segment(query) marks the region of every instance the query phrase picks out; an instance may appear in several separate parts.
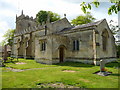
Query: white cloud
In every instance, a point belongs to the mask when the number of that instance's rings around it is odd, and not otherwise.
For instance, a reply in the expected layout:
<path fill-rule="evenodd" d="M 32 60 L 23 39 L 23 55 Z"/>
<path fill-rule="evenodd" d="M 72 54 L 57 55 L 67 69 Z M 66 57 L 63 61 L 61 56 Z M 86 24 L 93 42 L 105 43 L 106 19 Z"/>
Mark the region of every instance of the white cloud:
<path fill-rule="evenodd" d="M 95 0 L 61 0 L 64 1 L 71 3 L 75 3 L 88 2 L 93 2 Z M 109 0 L 97 0 L 100 2 L 109 2 Z"/>
<path fill-rule="evenodd" d="M 2 0 L 0 1 L 8 4 L 12 4 L 10 5 L 17 7 L 17 5 L 19 0 Z"/>
<path fill-rule="evenodd" d="M 67 17 L 71 19 L 71 17 L 78 15 L 83 13 L 81 10 L 79 3 L 71 3 L 60 0 L 55 1 L 57 0 L 21 0 L 20 4 L 19 5 L 20 10 L 19 8 L 19 13 L 20 15 L 20 11 L 23 9 L 25 14 L 30 15 L 35 17 L 38 12 L 38 11 L 43 10 L 52 11 L 61 15 L 61 16 L 65 15 L 63 14 L 66 13 Z M 27 5 L 25 4 L 26 2 L 27 4 Z"/>
<path fill-rule="evenodd" d="M 6 28 L 8 31 L 9 27 L 8 25 L 7 22 L 4 21 L 0 21 L 0 30 L 1 28 L 0 32 L 2 33 L 6 31 Z"/>
<path fill-rule="evenodd" d="M 4 41 L 4 37 L 2 37 L 3 35 L 3 33 L 0 33 L 0 43 L 1 43 L 3 39 Z"/>
<path fill-rule="evenodd" d="M 0 16 L 9 17 L 13 17 L 17 14 L 13 11 L 8 9 L 4 10 L 0 10 L 1 14 Z"/>
<path fill-rule="evenodd" d="M 43 10 L 52 11 L 59 14 L 63 17 L 64 14 L 66 14 L 68 19 L 71 20 L 77 16 L 84 13 L 81 11 L 80 2 L 84 1 L 88 1 L 86 0 L 0 0 L 0 5 L 2 1 L 3 4 L 5 4 L 0 6 L 0 13 L 1 11 L 0 18 L 0 42 L 1 40 L 1 34 L 2 36 L 4 32 L 5 33 L 6 30 L 11 29 L 15 27 L 15 16 L 17 13 L 18 17 L 20 15 L 22 10 L 23 10 L 25 15 L 27 15 L 35 17 L 38 12 L 38 11 Z M 94 9 L 91 11 L 94 16 L 95 17 L 99 20 L 105 18 L 109 21 L 109 19 L 112 19 L 116 21 L 118 20 L 116 16 L 112 15 L 112 16 L 107 15 L 107 11 L 104 11 L 104 9 L 106 9 L 101 7 L 104 7 L 102 6 L 99 8 L 98 9 L 100 10 L 95 9 Z M 101 8 L 103 8 L 102 9 L 101 11 L 100 9 Z M 108 0 L 103 0 L 106 1 Z M 94 0 L 90 0 L 92 1 Z"/>
<path fill-rule="evenodd" d="M 3 36 L 4 34 L 9 28 L 8 24 L 4 21 L 0 21 L 0 43 L 4 38 Z"/>

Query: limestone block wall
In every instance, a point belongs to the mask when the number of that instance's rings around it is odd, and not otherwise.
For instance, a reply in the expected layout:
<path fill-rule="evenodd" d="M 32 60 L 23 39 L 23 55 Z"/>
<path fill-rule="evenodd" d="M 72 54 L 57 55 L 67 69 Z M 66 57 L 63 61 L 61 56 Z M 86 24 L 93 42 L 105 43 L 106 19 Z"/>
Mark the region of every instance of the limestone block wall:
<path fill-rule="evenodd" d="M 32 44 L 31 42 L 32 46 L 32 49 L 31 54 L 32 52 L 32 57 L 35 57 L 35 42 L 36 44 L 35 40 L 36 36 L 39 37 L 46 35 L 45 34 L 45 29 L 40 29 L 42 30 L 38 30 L 34 32 L 32 32 Z"/>
<path fill-rule="evenodd" d="M 31 48 L 32 50 L 31 45 L 32 47 L 31 42 L 31 36 L 32 38 L 31 34 L 27 33 L 29 34 L 24 34 L 24 50 L 25 54 L 24 52 L 24 58 L 31 58 Z"/>
<path fill-rule="evenodd" d="M 52 55 L 53 63 L 59 63 L 60 58 L 59 53 L 59 48 L 61 45 L 65 46 L 64 51 L 64 60 L 62 61 L 75 61 L 79 62 L 78 61 L 80 62 L 93 63 L 93 34 L 92 30 L 88 30 L 90 31 L 85 31 L 70 33 L 59 35 L 53 35 L 53 40 L 52 38 L 53 43 L 52 48 Z M 78 51 L 74 51 L 73 48 L 73 40 L 79 40 L 79 49 Z"/>
<path fill-rule="evenodd" d="M 96 42 L 99 42 L 100 46 L 97 46 L 96 51 L 97 49 L 97 58 L 107 58 L 116 57 L 116 52 L 115 41 L 111 31 L 110 30 L 106 22 L 105 21 L 99 25 L 96 29 L 97 29 L 99 33 L 97 37 L 96 36 L 97 40 Z M 106 51 L 103 50 L 103 41 L 102 34 L 105 29 L 108 33 L 108 35 L 107 44 Z"/>
<path fill-rule="evenodd" d="M 36 61 L 41 63 L 52 64 L 52 40 L 51 36 L 44 36 L 42 37 L 36 37 L 35 40 L 35 59 Z M 43 41 L 43 39 L 46 43 L 46 50 L 45 51 L 41 51 L 41 41 Z"/>
<path fill-rule="evenodd" d="M 21 37 L 22 36 L 16 36 L 18 37 L 14 37 L 12 49 L 12 53 L 13 55 L 11 56 L 16 57 L 19 55 L 20 51 L 18 51 L 20 47 Z M 19 48 L 18 49 L 18 47 L 19 47 Z"/>
<path fill-rule="evenodd" d="M 53 41 L 52 46 L 52 59 L 53 63 L 59 63 L 59 56 L 60 58 L 59 53 L 59 47 L 62 46 L 64 47 L 64 56 L 63 56 L 65 60 L 68 55 L 69 54 L 67 50 L 68 50 L 69 43 L 69 39 L 65 36 L 56 35 L 52 35 L 52 43 Z"/>
<path fill-rule="evenodd" d="M 83 31 L 71 33 L 66 34 L 66 37 L 67 35 L 70 39 L 70 43 L 69 46 L 70 46 L 68 50 L 68 54 L 69 53 L 67 57 L 70 58 L 74 58 L 78 59 L 76 58 L 81 59 L 87 58 L 92 59 L 93 57 L 93 35 L 92 30 L 88 30 L 90 31 Z M 79 40 L 79 50 L 78 51 L 74 51 L 73 48 L 73 41 L 75 40 Z"/>
<path fill-rule="evenodd" d="M 33 27 L 37 25 L 35 21 L 34 22 L 33 18 L 29 18 L 29 16 L 22 15 L 16 18 L 16 32 L 19 32 L 25 30 L 23 29 L 28 29 L 29 27 Z"/>
<path fill-rule="evenodd" d="M 20 42 L 18 42 L 19 44 L 18 55 L 19 57 L 23 57 L 24 44 L 23 39 L 24 38 L 23 35 L 19 37 L 21 38 Z"/>
<path fill-rule="evenodd" d="M 31 51 L 33 59 L 35 56 L 35 34 L 37 33 L 33 32 L 32 35 L 32 44 L 31 42 L 32 46 L 32 50 Z"/>

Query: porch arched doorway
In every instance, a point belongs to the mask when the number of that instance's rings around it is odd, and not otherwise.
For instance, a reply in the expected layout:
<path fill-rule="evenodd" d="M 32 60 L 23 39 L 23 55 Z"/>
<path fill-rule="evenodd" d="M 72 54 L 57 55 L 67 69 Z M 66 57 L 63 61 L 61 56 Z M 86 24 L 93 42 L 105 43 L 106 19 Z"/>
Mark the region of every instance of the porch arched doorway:
<path fill-rule="evenodd" d="M 65 48 L 67 48 L 63 45 L 60 45 L 59 48 L 59 60 L 60 64 L 62 62 L 64 62 L 65 52 Z"/>

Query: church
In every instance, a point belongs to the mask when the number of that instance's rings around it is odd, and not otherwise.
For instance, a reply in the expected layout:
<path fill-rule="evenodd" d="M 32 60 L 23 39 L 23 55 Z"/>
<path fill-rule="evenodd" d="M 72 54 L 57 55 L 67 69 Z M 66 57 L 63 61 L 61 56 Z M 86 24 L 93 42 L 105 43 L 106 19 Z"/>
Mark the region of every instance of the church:
<path fill-rule="evenodd" d="M 23 10 L 20 16 L 16 16 L 16 28 L 14 36 L 13 44 L 12 49 L 12 56 L 16 57 L 17 58 L 32 58 L 37 62 L 45 64 L 51 64 L 64 62 L 68 61 L 79 62 L 98 65 L 99 64 L 101 59 L 105 61 L 106 63 L 117 60 L 116 59 L 116 53 L 115 40 L 111 31 L 107 23 L 106 19 L 104 19 L 94 22 L 86 24 L 75 26 L 71 25 L 67 18 L 65 17 L 59 20 L 54 22 L 50 22 L 48 17 L 46 24 L 43 24 L 41 25 L 36 22 L 36 19 L 32 19 L 34 18 L 23 14 Z"/>

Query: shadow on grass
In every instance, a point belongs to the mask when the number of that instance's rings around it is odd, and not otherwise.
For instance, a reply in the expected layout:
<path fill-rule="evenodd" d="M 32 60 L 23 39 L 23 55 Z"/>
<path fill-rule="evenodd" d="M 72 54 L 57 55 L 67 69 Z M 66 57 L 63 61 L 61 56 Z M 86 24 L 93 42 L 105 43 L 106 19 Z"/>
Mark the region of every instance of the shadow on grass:
<path fill-rule="evenodd" d="M 113 76 L 120 76 L 119 72 L 118 74 L 110 74 Z"/>
<path fill-rule="evenodd" d="M 25 58 L 16 58 L 12 59 L 9 57 L 5 63 L 13 63 L 20 62 L 22 60 L 31 60 L 31 61 L 35 59 L 32 58 L 28 59 L 30 58 L 23 59 Z"/>
<path fill-rule="evenodd" d="M 7 60 L 7 61 L 3 63 L 15 63 L 20 61 L 18 60 Z"/>
<path fill-rule="evenodd" d="M 53 65 L 65 66 L 78 67 L 94 67 L 95 65 L 86 64 L 79 62 L 61 62 L 63 63 L 58 63 Z M 120 63 L 116 61 L 117 62 L 112 62 L 105 64 L 105 67 L 118 68 L 120 68 Z"/>
<path fill-rule="evenodd" d="M 116 68 L 120 67 L 120 63 L 116 61 L 115 62 L 111 62 L 106 64 L 105 67 L 113 67 L 115 68 L 118 67 Z"/>
<path fill-rule="evenodd" d="M 86 64 L 78 62 L 61 62 L 63 63 L 58 63 L 53 65 L 64 66 L 77 67 L 93 67 L 95 65 Z"/>
<path fill-rule="evenodd" d="M 3 63 L 14 63 L 15 65 L 16 62 L 20 62 L 18 61 L 8 61 Z"/>

